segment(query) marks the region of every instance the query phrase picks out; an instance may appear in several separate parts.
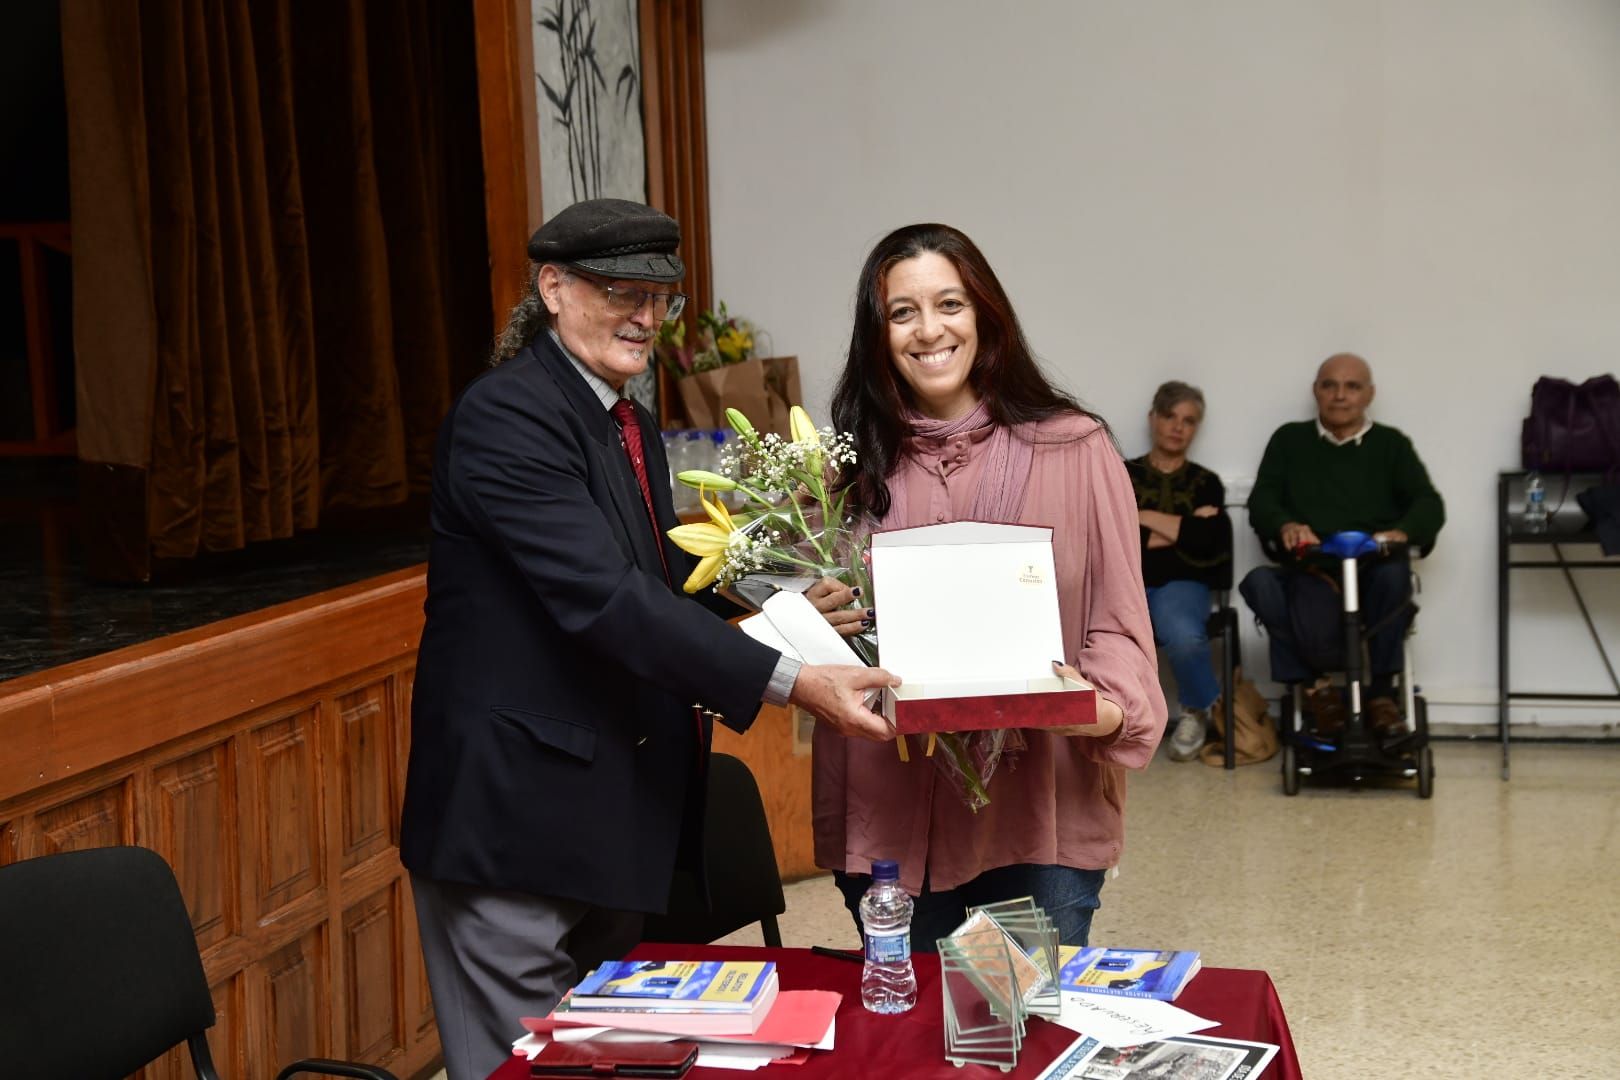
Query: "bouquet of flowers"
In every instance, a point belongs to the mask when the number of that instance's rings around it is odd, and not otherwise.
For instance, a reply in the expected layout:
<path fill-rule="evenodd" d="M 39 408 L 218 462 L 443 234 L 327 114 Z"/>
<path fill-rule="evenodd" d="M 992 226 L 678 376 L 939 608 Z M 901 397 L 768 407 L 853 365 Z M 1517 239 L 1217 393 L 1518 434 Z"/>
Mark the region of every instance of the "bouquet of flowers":
<path fill-rule="evenodd" d="M 831 576 L 873 597 L 865 539 L 868 529 L 859 528 L 846 514 L 846 491 L 831 488 L 841 468 L 856 461 L 852 437 L 827 428 L 818 430 L 802 407 L 794 405 L 789 412 L 790 438 L 760 433 L 738 409 L 726 409 L 727 420 L 740 439 L 722 455 L 719 472 L 691 470 L 678 473 L 677 480 L 696 489 L 708 520 L 676 527 L 668 533 L 677 546 L 701 560 L 682 587 L 689 594 L 711 585 L 754 611 L 789 578 L 808 588 L 804 580 Z M 1015 730 L 1000 729 L 962 733 L 930 733 L 925 750 L 975 812 L 990 802 L 986 786 L 1002 757 L 1024 747 L 1021 735 Z M 875 629 L 847 639 L 864 663 L 877 663 Z M 732 512 L 714 492 L 741 495 L 743 507 Z M 902 760 L 909 760 L 904 736 L 896 744 Z"/>
<path fill-rule="evenodd" d="M 670 373 L 678 378 L 746 361 L 754 356 L 756 331 L 752 323 L 729 315 L 723 301 L 716 311 L 704 311 L 698 315 L 696 340 L 688 345 L 685 322 L 677 321 L 663 323 L 655 341 L 654 354 Z"/>

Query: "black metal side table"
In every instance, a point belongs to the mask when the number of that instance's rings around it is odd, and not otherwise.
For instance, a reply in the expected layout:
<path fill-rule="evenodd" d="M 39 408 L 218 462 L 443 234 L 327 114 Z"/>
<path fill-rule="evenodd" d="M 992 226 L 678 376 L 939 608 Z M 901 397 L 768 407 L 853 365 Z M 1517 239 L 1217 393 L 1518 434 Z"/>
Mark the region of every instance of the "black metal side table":
<path fill-rule="evenodd" d="M 1602 641 L 1572 571 L 1584 569 L 1620 569 L 1620 557 L 1575 560 L 1565 556 L 1564 546 L 1575 544 L 1595 544 L 1598 539 L 1577 507 L 1572 517 L 1554 513 L 1555 508 L 1572 504 L 1576 493 L 1602 481 L 1601 474 L 1543 474 L 1550 514 L 1545 531 L 1529 531 L 1523 526 L 1522 515 L 1513 509 L 1520 501 L 1527 472 L 1517 471 L 1498 473 L 1498 667 L 1499 673 L 1498 732 L 1502 750 L 1502 779 L 1509 779 L 1510 707 L 1514 700 L 1533 699 L 1547 701 L 1607 701 L 1620 703 L 1620 676 Z M 1510 685 L 1510 572 L 1517 570 L 1558 570 L 1564 577 L 1615 692 L 1604 694 L 1517 690 Z M 1553 558 L 1533 560 L 1514 558 L 1514 548 L 1535 547 L 1549 549 Z M 1522 737 L 1520 741 L 1581 741 Z"/>

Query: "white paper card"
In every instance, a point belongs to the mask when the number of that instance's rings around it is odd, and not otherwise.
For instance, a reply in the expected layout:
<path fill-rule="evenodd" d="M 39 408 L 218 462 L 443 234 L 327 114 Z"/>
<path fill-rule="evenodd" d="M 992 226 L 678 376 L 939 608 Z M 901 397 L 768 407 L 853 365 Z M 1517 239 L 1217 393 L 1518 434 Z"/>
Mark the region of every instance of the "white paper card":
<path fill-rule="evenodd" d="M 952 684 L 964 688 L 960 696 L 971 696 L 974 684 L 995 683 L 1014 686 L 1052 678 L 1051 661 L 1064 655 L 1050 528 L 969 522 L 958 522 L 874 534 L 871 551 L 874 589 L 882 625 L 879 636 L 880 664 L 910 685 Z"/>
<path fill-rule="evenodd" d="M 1061 995 L 1061 1013 L 1055 1023 L 1096 1038 L 1109 1047 L 1126 1047 L 1207 1029 L 1218 1024 L 1159 999 L 1125 997 L 1064 990 Z"/>
<path fill-rule="evenodd" d="M 801 660 L 809 664 L 829 664 L 858 665 L 863 663 L 846 641 L 803 594 L 780 591 L 765 602 L 763 610 L 776 632 L 786 639 Z"/>

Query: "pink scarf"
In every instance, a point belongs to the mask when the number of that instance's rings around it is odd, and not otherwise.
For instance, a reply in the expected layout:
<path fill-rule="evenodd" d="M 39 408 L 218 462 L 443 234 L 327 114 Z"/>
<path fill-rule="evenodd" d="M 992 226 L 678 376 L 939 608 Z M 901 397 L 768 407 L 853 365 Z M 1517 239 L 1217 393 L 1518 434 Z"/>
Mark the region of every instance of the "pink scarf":
<path fill-rule="evenodd" d="M 1033 443 L 1026 438 L 1017 438 L 1011 428 L 996 425 L 982 451 L 986 456 L 968 516 L 972 520 L 1015 524 L 1021 510 L 1033 456 Z M 936 420 L 909 410 L 905 416 L 914 437 L 927 439 L 943 439 L 980 430 L 993 424 L 986 403 L 981 400 L 974 410 L 953 420 Z M 890 509 L 884 520 L 890 528 L 916 524 L 909 518 L 908 485 L 896 470 L 890 474 Z"/>

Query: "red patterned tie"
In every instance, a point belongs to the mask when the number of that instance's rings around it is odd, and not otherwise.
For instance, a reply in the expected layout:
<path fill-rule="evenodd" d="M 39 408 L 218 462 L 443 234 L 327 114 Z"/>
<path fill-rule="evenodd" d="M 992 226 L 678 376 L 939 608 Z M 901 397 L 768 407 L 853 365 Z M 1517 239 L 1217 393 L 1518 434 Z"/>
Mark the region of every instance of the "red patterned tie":
<path fill-rule="evenodd" d="M 610 410 L 620 428 L 621 442 L 637 479 L 652 528 L 666 582 L 671 581 L 661 536 L 658 530 L 646 465 L 644 446 L 640 426 L 631 401 L 621 397 Z M 699 752 L 696 765 L 699 775 L 705 772 L 702 750 L 708 743 L 704 709 L 699 703 L 692 706 Z"/>
<path fill-rule="evenodd" d="M 640 426 L 631 401 L 621 397 L 610 410 L 620 428 L 621 442 L 637 479 L 652 530 L 667 584 L 671 581 L 661 535 L 659 534 L 646 465 L 644 446 Z"/>

